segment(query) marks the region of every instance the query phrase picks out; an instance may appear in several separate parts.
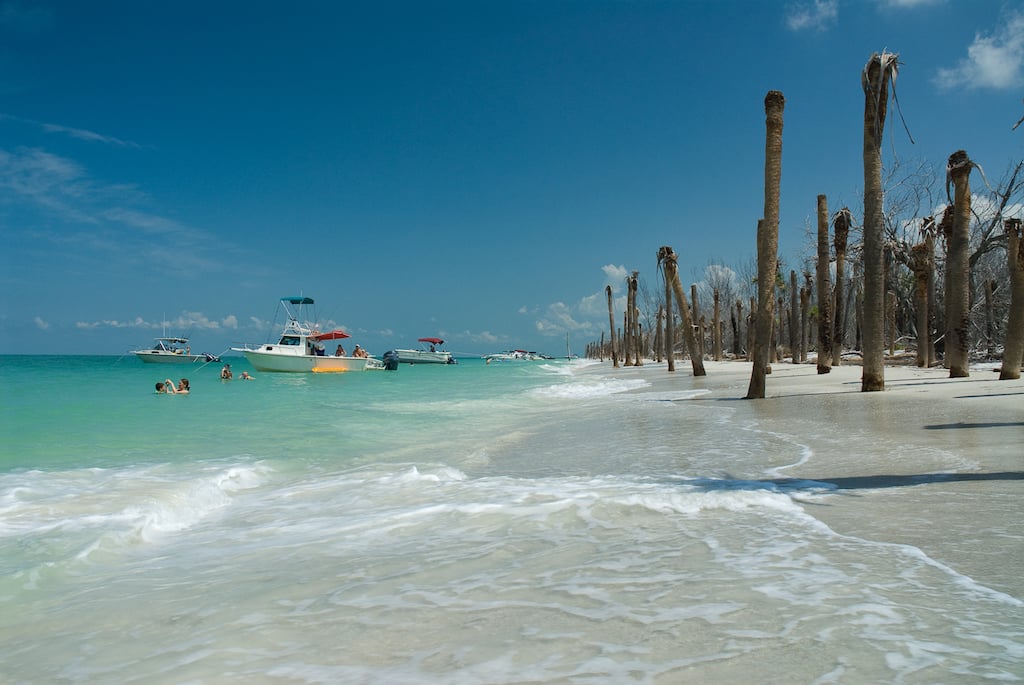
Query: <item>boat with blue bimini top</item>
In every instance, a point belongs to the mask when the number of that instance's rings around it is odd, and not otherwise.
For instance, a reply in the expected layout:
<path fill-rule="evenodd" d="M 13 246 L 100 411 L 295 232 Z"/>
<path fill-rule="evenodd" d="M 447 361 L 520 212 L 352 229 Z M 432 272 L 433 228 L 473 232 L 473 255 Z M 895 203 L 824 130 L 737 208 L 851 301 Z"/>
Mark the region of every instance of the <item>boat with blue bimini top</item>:
<path fill-rule="evenodd" d="M 324 343 L 351 337 L 348 333 L 338 328 L 323 332 L 319 330 L 315 320 L 304 320 L 304 312 L 315 304 L 313 299 L 308 297 L 285 297 L 280 300 L 286 319 L 278 342 L 230 348 L 234 351 L 241 352 L 256 370 L 267 372 L 319 373 L 377 370 L 385 368 L 383 362 L 365 352 L 357 345 L 351 356 L 344 354 L 340 343 L 335 355 L 327 355 Z"/>
<path fill-rule="evenodd" d="M 429 349 L 399 349 L 393 350 L 398 356 L 399 363 L 408 364 L 452 364 L 456 363 L 450 352 L 439 348 L 444 345 L 444 340 L 438 337 L 422 337 L 417 341 L 429 345 Z"/>
<path fill-rule="evenodd" d="M 145 363 L 184 364 L 199 362 L 216 362 L 220 361 L 218 357 L 209 353 L 191 354 L 188 338 L 180 337 L 160 337 L 155 339 L 155 345 L 151 348 L 130 351 Z"/>

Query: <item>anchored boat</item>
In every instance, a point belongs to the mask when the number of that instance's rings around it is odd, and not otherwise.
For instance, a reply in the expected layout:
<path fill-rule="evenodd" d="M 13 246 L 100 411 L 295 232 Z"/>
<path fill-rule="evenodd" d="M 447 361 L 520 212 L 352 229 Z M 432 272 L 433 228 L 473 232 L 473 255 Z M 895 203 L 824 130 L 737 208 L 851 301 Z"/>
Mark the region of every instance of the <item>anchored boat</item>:
<path fill-rule="evenodd" d="M 430 349 L 397 349 L 393 351 L 398 355 L 398 363 L 417 364 L 453 364 L 455 361 L 450 352 L 438 349 L 446 341 L 437 337 L 424 337 L 418 339 L 418 342 L 427 343 Z"/>
<path fill-rule="evenodd" d="M 314 299 L 307 297 L 285 297 L 280 300 L 286 316 L 282 333 L 277 343 L 245 346 L 231 349 L 243 354 L 253 367 L 260 371 L 271 372 L 327 373 L 384 369 L 384 365 L 380 360 L 368 355 L 364 356 L 328 354 L 324 343 L 349 338 L 349 334 L 339 328 L 321 333 L 313 321 L 303 320 L 303 312 L 314 304 Z"/>
<path fill-rule="evenodd" d="M 192 354 L 190 350 L 189 339 L 181 337 L 160 337 L 155 339 L 155 345 L 149 349 L 131 351 L 142 361 L 148 363 L 179 364 L 185 364 L 197 362 L 213 362 L 220 361 L 218 357 L 208 353 Z"/>

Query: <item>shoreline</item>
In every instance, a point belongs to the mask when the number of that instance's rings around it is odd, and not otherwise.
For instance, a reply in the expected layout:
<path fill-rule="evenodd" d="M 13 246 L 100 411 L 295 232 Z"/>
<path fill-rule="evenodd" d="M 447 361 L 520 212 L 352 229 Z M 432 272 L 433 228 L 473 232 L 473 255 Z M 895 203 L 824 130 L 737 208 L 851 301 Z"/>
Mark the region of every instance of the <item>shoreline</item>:
<path fill-rule="evenodd" d="M 698 388 L 708 392 L 684 401 L 723 406 L 736 411 L 737 431 L 745 420 L 753 420 L 792 441 L 805 455 L 787 466 L 763 465 L 765 487 L 817 489 L 826 496 L 794 494 L 807 511 L 839 535 L 870 539 L 923 552 L 937 564 L 948 567 L 982 587 L 1006 595 L 1006 599 L 1024 606 L 1024 580 L 1017 571 L 1024 563 L 1024 517 L 1020 517 L 1020 502 L 1024 501 L 1024 379 L 1000 381 L 989 365 L 972 366 L 970 377 L 949 379 L 947 369 L 897 365 L 885 367 L 885 391 L 861 392 L 861 366 L 852 364 L 835 366 L 829 374 L 818 375 L 815 364 L 775 363 L 766 379 L 766 398 L 745 400 L 752 363 L 743 361 L 704 362 L 707 376 L 694 378 L 689 361 L 684 360 L 669 374 L 666 363 L 646 362 L 644 366 L 612 368 L 610 361 L 594 364 L 584 372 L 643 378 L 650 386 L 632 392 L 668 392 Z"/>

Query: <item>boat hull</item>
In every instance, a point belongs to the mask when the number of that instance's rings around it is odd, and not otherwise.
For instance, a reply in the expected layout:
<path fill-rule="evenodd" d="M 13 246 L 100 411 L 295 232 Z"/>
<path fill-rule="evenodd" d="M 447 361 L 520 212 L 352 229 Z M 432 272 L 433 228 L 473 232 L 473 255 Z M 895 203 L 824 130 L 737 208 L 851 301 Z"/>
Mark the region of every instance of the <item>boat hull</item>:
<path fill-rule="evenodd" d="M 295 349 L 277 345 L 266 345 L 259 349 L 245 348 L 234 348 L 244 355 L 249 363 L 258 371 L 267 372 L 302 373 L 363 371 L 368 369 L 368 358 L 322 356 L 290 353 Z"/>
<path fill-rule="evenodd" d="M 437 351 L 433 352 L 421 350 L 401 349 L 394 350 L 398 355 L 400 364 L 448 364 L 452 363 L 451 353 L 446 351 Z"/>
<path fill-rule="evenodd" d="M 143 351 L 137 351 L 133 353 L 142 361 L 146 363 L 173 364 L 189 364 L 206 360 L 206 355 L 179 354 L 156 351 L 157 350 L 147 350 Z"/>

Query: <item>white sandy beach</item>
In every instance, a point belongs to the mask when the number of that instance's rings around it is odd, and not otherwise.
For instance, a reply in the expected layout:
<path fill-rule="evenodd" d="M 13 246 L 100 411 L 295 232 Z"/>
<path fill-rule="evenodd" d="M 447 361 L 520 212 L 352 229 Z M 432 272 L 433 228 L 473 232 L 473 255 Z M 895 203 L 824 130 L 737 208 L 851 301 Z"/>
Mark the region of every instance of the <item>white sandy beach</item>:
<path fill-rule="evenodd" d="M 850 364 L 834 367 L 829 374 L 818 375 L 815 364 L 775 363 L 767 380 L 766 399 L 744 400 L 750 375 L 750 363 L 739 361 L 705 362 L 706 377 L 693 379 L 691 363 L 684 359 L 671 374 L 663 362 L 618 369 L 623 376 L 638 375 L 653 384 L 644 391 L 665 392 L 691 385 L 709 391 L 695 401 L 746 406 L 760 419 L 769 415 L 777 433 L 804 446 L 803 460 L 771 470 L 780 484 L 789 479 L 820 481 L 843 495 L 814 508 L 814 515 L 841 534 L 919 548 L 931 558 L 988 587 L 1024 601 L 1024 580 L 1018 570 L 1024 565 L 1024 517 L 1020 516 L 1024 493 L 1024 380 L 1000 381 L 990 365 L 973 368 L 969 378 L 949 379 L 947 369 L 886 366 L 884 392 L 860 393 L 861 366 Z M 607 361 L 599 367 L 606 373 L 611 365 Z"/>

